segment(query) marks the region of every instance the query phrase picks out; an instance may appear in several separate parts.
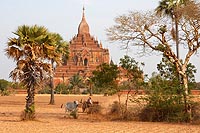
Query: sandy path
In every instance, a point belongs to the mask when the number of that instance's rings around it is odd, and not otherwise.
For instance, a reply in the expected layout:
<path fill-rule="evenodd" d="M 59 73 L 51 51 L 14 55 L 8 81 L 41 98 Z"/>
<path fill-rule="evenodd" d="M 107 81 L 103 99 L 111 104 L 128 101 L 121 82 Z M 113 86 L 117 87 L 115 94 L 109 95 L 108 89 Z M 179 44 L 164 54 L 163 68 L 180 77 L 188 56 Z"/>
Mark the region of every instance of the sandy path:
<path fill-rule="evenodd" d="M 25 99 L 25 95 L 17 95 L 11 96 L 0 97 L 0 132 L 3 133 L 63 133 L 121 133 L 179 133 L 200 133 L 200 125 L 177 124 L 161 123 L 139 122 L 120 122 L 100 121 L 92 119 L 80 119 L 87 115 L 80 113 L 79 119 L 71 119 L 64 114 L 64 109 L 60 109 L 60 105 L 65 102 L 74 100 L 87 99 L 88 96 L 69 96 L 57 95 L 55 96 L 56 104 L 54 105 L 48 105 L 49 100 L 50 96 L 48 95 L 36 95 L 35 102 L 36 100 L 36 105 L 37 121 L 20 121 L 19 115 L 24 108 Z M 98 96 L 92 96 L 93 100 L 98 100 L 104 107 L 107 106 L 118 98 L 115 96 L 110 97 Z"/>

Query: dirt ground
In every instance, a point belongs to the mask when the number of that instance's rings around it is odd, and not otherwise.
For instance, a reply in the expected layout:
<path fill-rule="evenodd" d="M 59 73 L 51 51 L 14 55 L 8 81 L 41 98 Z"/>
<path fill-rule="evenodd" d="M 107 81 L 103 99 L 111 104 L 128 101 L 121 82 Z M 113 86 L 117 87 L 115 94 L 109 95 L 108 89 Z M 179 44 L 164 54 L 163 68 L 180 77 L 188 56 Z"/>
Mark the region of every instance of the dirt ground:
<path fill-rule="evenodd" d="M 98 120 L 92 119 L 92 116 L 84 113 L 79 112 L 79 116 L 78 119 L 73 119 L 66 115 L 64 109 L 60 107 L 62 103 L 66 103 L 68 101 L 79 100 L 81 99 L 86 100 L 89 96 L 77 95 L 79 96 L 67 95 L 55 95 L 55 105 L 48 105 L 50 97 L 50 95 L 36 95 L 35 98 L 36 110 L 37 120 L 33 121 L 20 121 L 20 115 L 25 105 L 25 99 L 26 95 L 20 94 L 22 95 L 4 96 L 0 96 L 0 132 L 3 133 L 81 133 L 137 133 L 196 133 L 200 133 L 200 125 L 179 124 L 167 123 L 162 123 L 140 122 L 121 122 L 102 120 Z M 99 96 L 92 96 L 93 101 L 99 101 L 102 107 L 106 108 L 115 101 L 117 100 L 117 96 L 110 96 L 104 97 L 106 96 L 97 95 Z"/>

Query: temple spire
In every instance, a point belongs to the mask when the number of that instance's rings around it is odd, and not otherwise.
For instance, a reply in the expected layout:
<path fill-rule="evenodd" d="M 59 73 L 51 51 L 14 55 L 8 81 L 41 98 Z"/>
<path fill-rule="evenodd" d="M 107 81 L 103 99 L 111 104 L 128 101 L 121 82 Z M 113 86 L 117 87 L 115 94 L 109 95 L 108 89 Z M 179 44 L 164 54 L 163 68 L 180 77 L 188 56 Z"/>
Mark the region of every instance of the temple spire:
<path fill-rule="evenodd" d="M 78 34 L 89 34 L 89 26 L 86 21 L 85 16 L 85 8 L 83 7 L 82 19 L 79 25 L 78 30 Z"/>

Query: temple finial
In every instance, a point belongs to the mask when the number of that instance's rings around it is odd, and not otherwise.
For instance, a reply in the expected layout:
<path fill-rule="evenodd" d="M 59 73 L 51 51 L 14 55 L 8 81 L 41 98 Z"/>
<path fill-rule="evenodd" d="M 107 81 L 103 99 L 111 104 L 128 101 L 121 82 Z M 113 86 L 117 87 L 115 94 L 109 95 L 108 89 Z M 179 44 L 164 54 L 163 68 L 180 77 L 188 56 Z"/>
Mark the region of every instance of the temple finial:
<path fill-rule="evenodd" d="M 83 18 L 85 15 L 85 7 L 83 5 Z"/>

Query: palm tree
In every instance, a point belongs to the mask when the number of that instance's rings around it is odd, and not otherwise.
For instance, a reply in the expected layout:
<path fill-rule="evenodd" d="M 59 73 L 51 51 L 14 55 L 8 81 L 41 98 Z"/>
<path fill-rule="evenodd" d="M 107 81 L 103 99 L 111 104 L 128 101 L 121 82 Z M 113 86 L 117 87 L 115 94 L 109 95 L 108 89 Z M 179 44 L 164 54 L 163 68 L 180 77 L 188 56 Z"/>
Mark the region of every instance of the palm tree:
<path fill-rule="evenodd" d="M 159 6 L 155 10 L 157 14 L 161 16 L 165 16 L 165 15 L 170 17 L 172 20 L 172 28 L 171 32 L 172 36 L 176 43 L 176 48 L 177 58 L 180 59 L 179 54 L 179 32 L 178 28 L 179 30 L 178 24 L 180 17 L 181 15 L 182 17 L 182 13 L 180 12 L 179 11 L 181 7 L 182 6 L 186 6 L 186 4 L 191 0 L 163 0 L 159 2 Z M 180 84 L 181 84 L 182 80 L 181 76 L 178 72 L 177 74 L 178 78 Z M 174 29 L 174 25 L 175 27 L 175 32 Z M 181 88 L 181 85 L 179 85 L 180 86 Z"/>
<path fill-rule="evenodd" d="M 69 51 L 67 50 L 69 50 L 67 42 L 63 41 L 63 39 L 59 34 L 55 33 L 50 33 L 49 35 L 50 45 L 54 46 L 56 49 L 55 48 L 55 53 L 53 54 L 49 54 L 49 53 L 46 55 L 47 57 L 51 62 L 52 69 L 50 79 L 51 96 L 49 104 L 55 104 L 54 93 L 54 84 L 53 80 L 55 67 L 54 68 L 54 63 L 56 63 L 56 65 L 60 65 L 62 59 L 59 57 L 62 57 L 64 59 L 68 59 Z M 59 56 L 54 56 L 57 55 Z"/>
<path fill-rule="evenodd" d="M 178 9 L 183 5 L 186 5 L 188 1 L 191 1 L 189 0 L 162 0 L 159 2 L 159 6 L 155 9 L 157 10 L 155 10 L 158 15 L 163 16 L 161 15 L 166 16 L 164 15 L 171 17 L 172 21 L 172 35 L 174 40 L 175 38 L 176 43 L 176 47 L 177 57 L 179 60 L 179 40 L 178 23 L 179 19 L 181 15 L 179 11 L 178 13 Z M 174 35 L 174 30 L 173 25 L 175 25 L 175 33 Z"/>
<path fill-rule="evenodd" d="M 44 79 L 48 77 L 52 70 L 51 66 L 52 65 L 48 63 L 48 58 L 46 58 L 46 54 L 49 53 L 54 53 L 55 49 L 54 47 L 49 47 L 48 31 L 45 27 L 34 25 L 35 26 L 30 26 L 22 25 L 24 26 L 19 26 L 17 30 L 17 31 L 13 33 L 18 37 L 10 38 L 8 42 L 8 46 L 6 49 L 6 54 L 9 58 L 13 58 L 16 62 L 16 66 L 14 70 L 10 72 L 10 76 L 13 80 L 17 81 L 18 80 L 26 87 L 27 91 L 26 102 L 26 106 L 25 106 L 23 119 L 34 119 L 35 117 L 35 106 L 34 99 L 36 87 L 39 86 L 40 82 Z"/>
<path fill-rule="evenodd" d="M 91 97 L 92 95 L 92 89 L 93 81 L 91 77 L 87 77 L 85 80 L 85 82 L 89 87 L 89 91 Z"/>
<path fill-rule="evenodd" d="M 73 91 L 74 95 L 75 94 L 78 87 L 82 82 L 82 77 L 78 74 L 73 75 L 69 80 L 70 85 L 71 84 Z"/>

